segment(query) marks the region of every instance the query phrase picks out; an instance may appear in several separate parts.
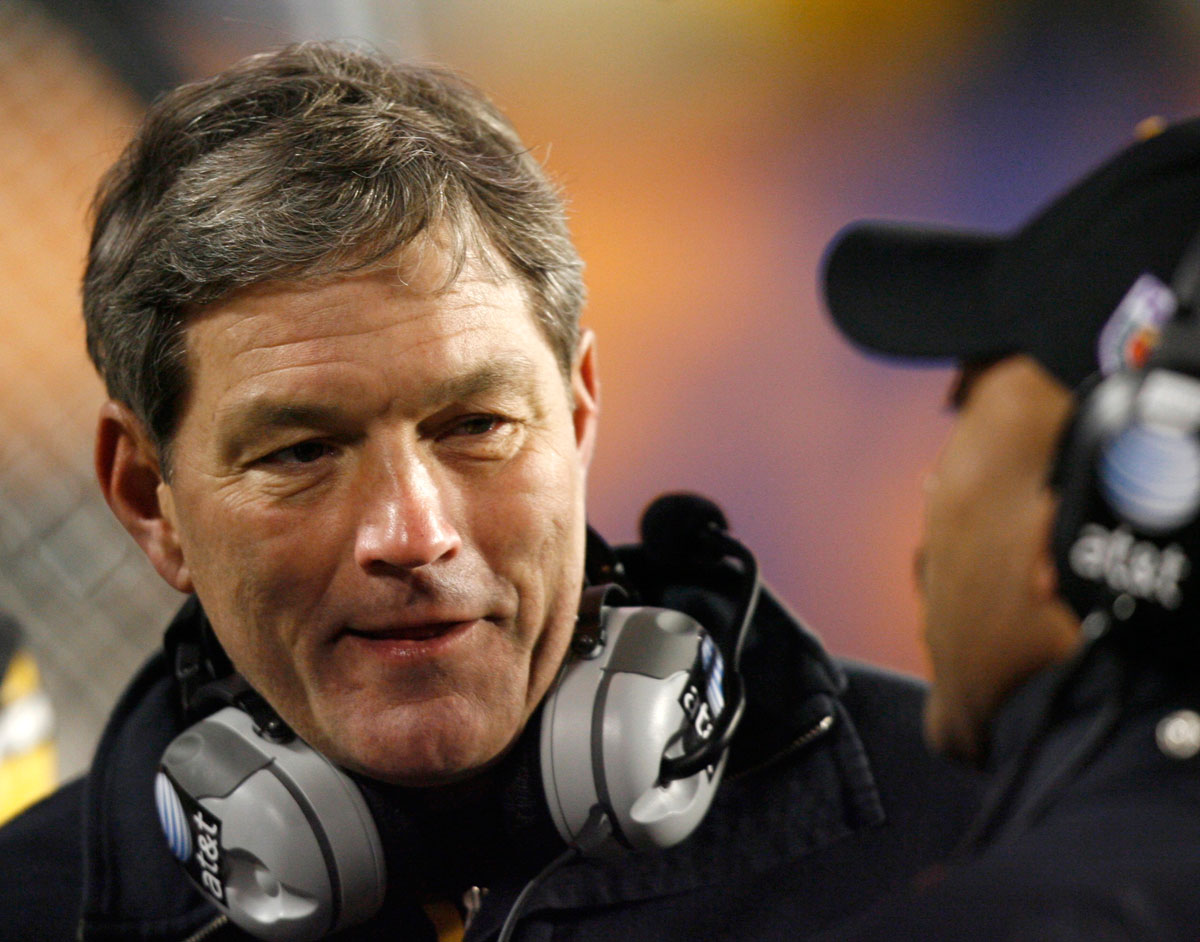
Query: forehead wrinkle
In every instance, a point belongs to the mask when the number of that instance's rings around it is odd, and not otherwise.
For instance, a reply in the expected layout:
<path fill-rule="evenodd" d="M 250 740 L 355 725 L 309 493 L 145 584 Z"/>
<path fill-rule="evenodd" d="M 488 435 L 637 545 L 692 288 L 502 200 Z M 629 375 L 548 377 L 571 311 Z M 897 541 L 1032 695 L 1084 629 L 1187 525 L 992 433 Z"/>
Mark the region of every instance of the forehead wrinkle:
<path fill-rule="evenodd" d="M 537 368 L 531 359 L 522 353 L 512 352 L 494 357 L 466 372 L 432 384 L 423 391 L 419 401 L 426 407 L 433 407 L 445 403 L 469 399 L 481 395 L 497 391 L 512 390 L 522 395 L 532 402 L 540 404 L 540 397 L 537 393 Z"/>
<path fill-rule="evenodd" d="M 407 331 L 414 325 L 432 318 L 444 317 L 448 312 L 458 317 L 445 333 L 409 342 L 407 346 L 412 350 L 439 342 L 454 334 L 488 329 L 491 313 L 502 311 L 503 305 L 471 290 L 476 285 L 456 285 L 454 291 L 440 298 L 428 295 L 415 297 L 418 302 L 424 300 L 441 302 L 441 309 L 418 304 L 399 319 L 386 318 L 380 322 L 349 329 L 340 311 L 356 308 L 357 299 L 344 299 L 336 303 L 318 306 L 290 317 L 286 324 L 279 324 L 275 308 L 245 312 L 214 312 L 214 319 L 233 314 L 232 323 L 217 327 L 218 336 L 223 334 L 233 340 L 229 363 L 237 363 L 293 348 L 310 350 L 309 356 L 283 367 L 310 365 L 324 361 L 323 342 L 378 337 L 396 330 Z M 191 342 L 188 346 L 188 357 L 194 374 L 204 358 Z M 514 285 L 532 325 L 537 327 L 535 318 L 518 286 Z M 297 320 L 312 325 L 305 328 L 302 336 L 295 336 Z M 223 345 L 220 339 L 210 338 L 203 346 Z M 253 337 L 253 343 L 243 345 L 241 337 Z M 268 327 L 276 329 L 261 330 L 260 323 L 265 319 Z"/>
<path fill-rule="evenodd" d="M 273 295 L 285 304 L 288 297 L 294 295 L 306 296 L 312 302 L 308 310 L 292 311 L 288 321 L 294 324 L 297 319 L 328 323 L 328 334 L 342 334 L 339 317 L 341 309 L 356 307 L 360 299 L 355 297 L 341 297 L 334 301 L 323 301 L 321 296 L 331 293 L 336 294 L 346 286 L 361 286 L 361 291 L 370 293 L 372 283 L 380 285 L 402 303 L 439 302 L 460 309 L 497 307 L 495 301 L 487 299 L 488 289 L 498 289 L 507 293 L 515 293 L 531 318 L 535 320 L 527 288 L 515 274 L 493 269 L 471 261 L 452 281 L 434 285 L 424 284 L 422 279 L 404 279 L 393 263 L 325 279 L 289 281 L 271 281 L 249 286 L 210 307 L 197 312 L 192 324 L 208 316 L 219 317 L 223 314 L 234 313 L 236 319 L 223 330 L 235 332 L 246 329 L 257 335 L 253 322 L 264 316 L 269 318 L 274 314 Z M 347 334 L 368 334 L 387 328 L 391 324 L 380 324 Z M 248 302 L 256 310 L 237 312 L 229 309 Z M 317 330 L 311 337 L 318 339 L 325 335 Z M 414 320 L 423 315 L 415 312 Z M 262 347 L 275 346 L 263 342 Z"/>
<path fill-rule="evenodd" d="M 465 400 L 492 392 L 510 390 L 527 399 L 541 412 L 541 401 L 537 391 L 535 363 L 523 354 L 513 353 L 496 357 L 465 372 L 425 386 L 408 406 L 422 412 L 448 403 Z M 228 409 L 226 415 L 238 427 L 334 426 L 345 417 L 345 410 L 322 401 L 308 402 L 280 397 L 277 393 L 264 392 Z"/>
<path fill-rule="evenodd" d="M 268 393 L 230 410 L 237 425 L 257 427 L 318 426 L 333 424 L 341 414 L 338 409 L 319 403 L 300 403 L 279 401 Z"/>
<path fill-rule="evenodd" d="M 321 358 L 320 346 L 323 342 L 372 337 L 406 327 L 437 315 L 436 311 L 412 311 L 402 320 L 387 319 L 378 323 L 366 324 L 351 329 L 341 314 L 341 310 L 355 308 L 355 300 L 348 300 L 335 305 L 316 307 L 309 311 L 289 315 L 287 322 L 280 324 L 277 309 L 235 314 L 233 322 L 222 328 L 221 332 L 232 338 L 235 349 L 229 359 L 233 362 L 291 347 L 315 347 L 313 357 Z M 257 324 L 265 319 L 268 327 L 275 326 L 275 330 L 263 331 Z M 298 322 L 309 324 L 299 336 L 296 332 Z M 240 343 L 240 337 L 249 335 L 254 340 L 249 344 Z"/>

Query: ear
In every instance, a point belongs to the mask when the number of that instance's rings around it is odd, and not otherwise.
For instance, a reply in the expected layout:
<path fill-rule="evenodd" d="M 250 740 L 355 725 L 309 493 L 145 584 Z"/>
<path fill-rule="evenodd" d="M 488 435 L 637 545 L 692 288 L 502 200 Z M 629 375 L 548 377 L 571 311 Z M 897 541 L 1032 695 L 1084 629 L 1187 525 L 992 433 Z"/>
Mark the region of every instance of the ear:
<path fill-rule="evenodd" d="M 192 592 L 194 587 L 182 552 L 170 486 L 164 480 L 156 450 L 142 424 L 127 406 L 110 399 L 101 407 L 97 429 L 94 458 L 97 477 L 105 499 L 114 514 L 144 552 L 160 576 L 173 587 L 182 592 Z"/>
<path fill-rule="evenodd" d="M 594 450 L 599 407 L 599 382 L 596 368 L 595 335 L 590 329 L 584 329 L 581 334 L 572 370 L 573 416 L 577 446 L 584 467 L 589 466 Z"/>

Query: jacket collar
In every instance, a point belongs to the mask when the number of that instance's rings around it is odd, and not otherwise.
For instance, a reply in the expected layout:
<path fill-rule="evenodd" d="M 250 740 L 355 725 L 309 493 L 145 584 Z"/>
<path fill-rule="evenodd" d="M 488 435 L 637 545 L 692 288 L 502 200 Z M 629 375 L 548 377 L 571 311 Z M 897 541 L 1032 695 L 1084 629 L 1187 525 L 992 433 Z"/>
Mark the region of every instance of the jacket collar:
<path fill-rule="evenodd" d="M 80 933 L 81 942 L 104 942 L 120 940 L 183 939 L 217 914 L 190 885 L 168 849 L 159 825 L 154 800 L 154 782 L 158 761 L 169 742 L 183 727 L 165 657 L 159 652 L 147 663 L 123 695 L 99 743 L 85 792 L 84 895 Z"/>
<path fill-rule="evenodd" d="M 1033 823 L 1059 804 L 1064 793 L 1113 775 L 1124 777 L 1133 767 L 1152 767 L 1161 758 L 1153 744 L 1155 724 L 1175 706 L 1195 701 L 1185 690 L 1192 681 L 1175 677 L 1154 659 L 1123 648 L 1119 639 L 1107 635 L 1080 648 L 1073 658 L 1040 671 L 1018 688 L 998 711 L 990 730 L 987 770 L 990 784 L 984 797 L 983 809 L 963 846 L 964 851 L 1005 844 L 1022 836 Z"/>

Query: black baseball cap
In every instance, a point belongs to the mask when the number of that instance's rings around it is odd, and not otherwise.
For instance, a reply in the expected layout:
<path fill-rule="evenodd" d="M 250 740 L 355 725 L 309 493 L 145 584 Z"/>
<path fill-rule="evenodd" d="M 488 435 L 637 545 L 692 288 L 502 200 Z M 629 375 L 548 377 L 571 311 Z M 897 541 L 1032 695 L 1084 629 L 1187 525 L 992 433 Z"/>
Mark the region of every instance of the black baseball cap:
<path fill-rule="evenodd" d="M 827 250 L 822 273 L 826 303 L 836 325 L 852 342 L 875 353 L 926 360 L 984 361 L 1016 353 L 1028 353 L 1071 389 L 1097 370 L 1097 347 L 1101 330 L 1139 277 L 1148 273 L 1170 286 L 1182 256 L 1200 229 L 1200 118 L 1171 126 L 1123 150 L 1082 179 L 1011 234 L 985 233 L 879 221 L 855 222 L 840 232 Z"/>

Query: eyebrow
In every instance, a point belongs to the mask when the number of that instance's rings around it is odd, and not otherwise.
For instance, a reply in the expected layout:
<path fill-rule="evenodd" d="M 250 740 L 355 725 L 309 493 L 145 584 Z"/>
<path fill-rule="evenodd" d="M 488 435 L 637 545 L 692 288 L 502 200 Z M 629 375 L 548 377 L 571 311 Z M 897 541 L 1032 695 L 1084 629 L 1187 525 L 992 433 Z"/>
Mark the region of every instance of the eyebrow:
<path fill-rule="evenodd" d="M 946 397 L 946 407 L 953 412 L 958 412 L 963 408 L 975 383 L 984 372 L 1000 360 L 1005 358 L 1003 355 L 989 358 L 961 363 L 955 373 Z"/>
<path fill-rule="evenodd" d="M 522 394 L 540 406 L 540 398 L 537 393 L 535 364 L 526 356 L 514 353 L 497 357 L 486 362 L 465 373 L 431 385 L 424 390 L 418 400 L 418 405 L 423 408 L 432 408 L 442 404 L 468 399 L 482 394 L 508 389 Z"/>
<path fill-rule="evenodd" d="M 948 411 L 956 413 L 962 409 L 967 397 L 971 380 L 967 372 L 967 367 L 961 366 L 956 369 L 945 397 L 945 406 Z"/>
<path fill-rule="evenodd" d="M 509 354 L 497 357 L 466 372 L 429 385 L 422 389 L 413 403 L 418 411 L 429 411 L 443 405 L 470 399 L 485 394 L 508 391 L 527 400 L 539 418 L 545 410 L 536 385 L 536 368 L 532 360 L 522 354 Z M 236 455 L 254 435 L 265 429 L 297 427 L 306 428 L 335 429 L 347 423 L 346 410 L 317 402 L 300 402 L 282 401 L 267 394 L 232 408 L 228 422 L 234 429 L 223 449 L 228 456 Z"/>

